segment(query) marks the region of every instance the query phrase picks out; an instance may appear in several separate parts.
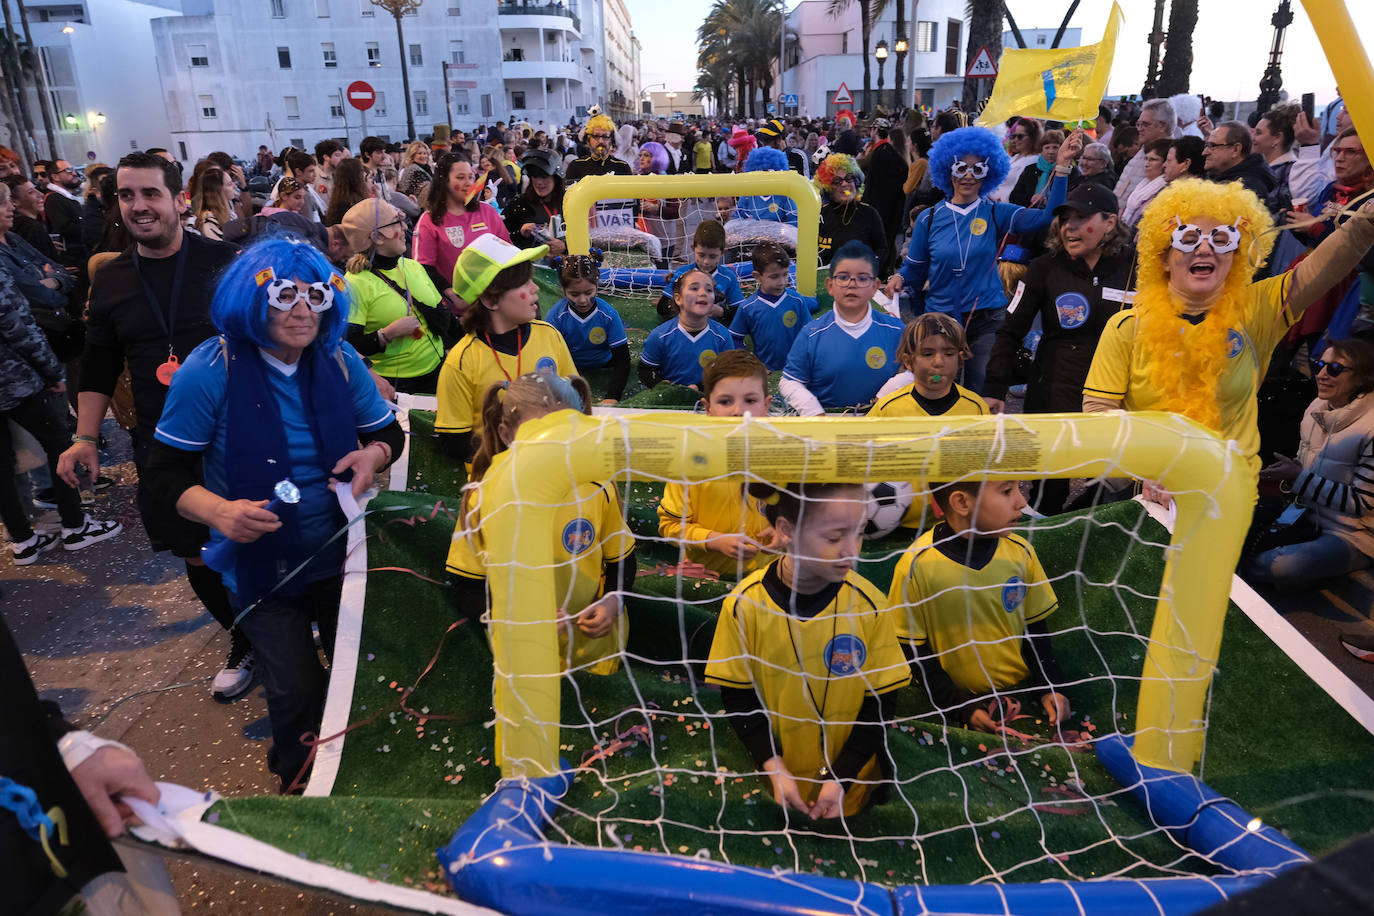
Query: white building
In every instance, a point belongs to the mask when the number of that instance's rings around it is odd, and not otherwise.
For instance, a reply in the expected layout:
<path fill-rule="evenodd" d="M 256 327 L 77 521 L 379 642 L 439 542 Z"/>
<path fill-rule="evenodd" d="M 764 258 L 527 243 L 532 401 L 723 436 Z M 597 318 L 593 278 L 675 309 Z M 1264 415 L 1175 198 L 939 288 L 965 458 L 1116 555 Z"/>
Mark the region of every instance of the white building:
<path fill-rule="evenodd" d="M 184 16 L 154 20 L 152 34 L 174 154 L 188 163 L 221 149 L 247 157 L 262 143 L 275 151 L 288 144 L 311 150 L 319 139 L 345 138 L 352 150 L 366 134 L 399 141 L 409 136 L 401 58 L 406 58 L 414 132 L 422 137 L 444 122 L 466 130 L 498 120 L 559 124 L 604 101 L 605 85 L 599 58 L 605 34 L 600 0 L 430 0 L 402 19 L 403 49 L 399 47 L 394 19 L 366 0 L 181 0 Z M 348 85 L 360 81 L 370 84 L 376 97 L 371 109 L 363 113 L 349 105 Z"/>
<path fill-rule="evenodd" d="M 1027 50 L 1043 50 L 1050 49 L 1053 45 L 1054 36 L 1059 29 L 1055 28 L 1044 28 L 1020 29 Z M 1080 47 L 1082 30 L 1078 28 L 1067 28 L 1057 47 L 1063 48 Z M 1003 33 L 1002 40 L 1004 50 L 1019 48 L 1012 32 L 1008 30 Z"/>
<path fill-rule="evenodd" d="M 641 81 L 639 40 L 634 35 L 630 15 L 623 0 L 604 0 L 605 35 L 603 61 L 607 113 L 617 122 L 636 117 L 636 101 L 639 97 Z"/>
<path fill-rule="evenodd" d="M 150 23 L 160 17 L 177 14 L 181 0 L 26 0 L 25 5 L 33 41 L 40 54 L 43 88 L 33 87 L 27 97 L 34 129 L 33 144 L 22 138 L 22 124 L 15 124 L 5 142 L 28 153 L 27 158 L 64 158 L 78 165 L 96 161 L 112 164 L 131 150 L 169 145 L 169 119 L 157 99 L 159 84 Z M 44 107 L 53 126 L 54 149 L 50 148 L 43 118 Z M 15 14 L 15 31 L 22 32 Z"/>
<path fill-rule="evenodd" d="M 857 111 L 864 107 L 863 86 L 862 35 L 858 4 L 851 3 L 837 16 L 829 15 L 830 0 L 804 0 L 787 14 L 788 28 L 798 36 L 796 46 L 790 46 L 780 82 L 774 85 L 775 94 L 797 94 L 798 105 L 786 111 L 808 117 L 831 116 L 844 107 Z M 961 93 L 968 31 L 964 0 L 921 0 L 906 7 L 916 21 L 906 21 L 908 46 L 903 83 L 904 105 L 945 106 Z M 877 22 L 873 23 L 869 46 L 873 106 L 895 107 L 895 52 L 891 52 L 883 68 L 884 88 L 881 101 L 878 92 L 879 62 L 871 57 L 880 40 L 886 40 L 890 50 L 895 47 L 895 5 L 889 3 Z M 854 99 L 850 104 L 836 104 L 834 100 L 843 83 Z"/>

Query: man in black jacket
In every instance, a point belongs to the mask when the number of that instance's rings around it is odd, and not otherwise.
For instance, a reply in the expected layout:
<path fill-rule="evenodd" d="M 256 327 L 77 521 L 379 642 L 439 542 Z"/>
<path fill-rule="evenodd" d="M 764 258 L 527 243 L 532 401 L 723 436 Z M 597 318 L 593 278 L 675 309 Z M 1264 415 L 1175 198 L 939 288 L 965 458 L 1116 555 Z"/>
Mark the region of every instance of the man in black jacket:
<path fill-rule="evenodd" d="M 83 180 L 67 160 L 57 160 L 49 177 L 48 193 L 45 198 L 44 213 L 50 233 L 60 237 L 64 249 L 62 253 L 64 262 L 84 269 L 87 253 L 82 237 L 81 226 L 84 213 L 84 203 L 78 195 Z"/>
<path fill-rule="evenodd" d="M 1261 155 L 1251 152 L 1252 140 L 1248 126 L 1238 121 L 1227 121 L 1216 126 L 1204 144 L 1204 157 L 1207 177 L 1214 182 L 1227 183 L 1238 180 L 1263 201 L 1267 200 L 1278 184 L 1277 179 Z"/>

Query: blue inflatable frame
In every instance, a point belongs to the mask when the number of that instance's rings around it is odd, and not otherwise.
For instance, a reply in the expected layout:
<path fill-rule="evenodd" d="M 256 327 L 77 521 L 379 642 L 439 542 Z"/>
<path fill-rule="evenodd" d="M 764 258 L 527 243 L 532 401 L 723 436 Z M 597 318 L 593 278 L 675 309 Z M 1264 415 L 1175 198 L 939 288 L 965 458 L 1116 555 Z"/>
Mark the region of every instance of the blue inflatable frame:
<path fill-rule="evenodd" d="M 517 916 L 653 916 L 691 912 L 725 916 L 859 914 L 906 916 L 947 912 L 980 916 L 1015 914 L 1106 913 L 1119 916 L 1186 916 L 1264 883 L 1278 871 L 1310 861 L 1305 851 L 1191 775 L 1143 766 L 1134 759 L 1128 739 L 1113 734 L 1096 742 L 1097 753 L 1106 768 L 1144 804 L 1154 820 L 1182 844 L 1235 874 L 1229 876 L 890 888 L 883 885 L 807 874 L 787 873 L 666 854 L 562 846 L 547 840 L 542 826 L 571 784 L 572 770 L 539 780 L 505 781 L 437 854 L 451 884 L 461 899 Z"/>

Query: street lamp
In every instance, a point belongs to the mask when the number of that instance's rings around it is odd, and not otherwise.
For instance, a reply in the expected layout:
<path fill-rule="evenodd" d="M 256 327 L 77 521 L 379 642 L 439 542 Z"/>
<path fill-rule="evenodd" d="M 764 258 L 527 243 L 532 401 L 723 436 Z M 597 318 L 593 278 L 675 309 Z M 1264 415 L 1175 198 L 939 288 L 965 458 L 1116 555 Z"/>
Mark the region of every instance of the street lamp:
<path fill-rule="evenodd" d="M 895 43 L 894 50 L 896 55 L 894 79 L 895 95 L 894 108 L 899 112 L 904 108 L 905 102 L 903 94 L 903 85 L 905 70 L 904 60 L 908 50 L 908 44 L 904 34 L 898 36 Z"/>
<path fill-rule="evenodd" d="M 102 126 L 106 123 L 107 119 L 103 112 L 96 112 L 94 116 L 91 118 L 91 122 L 94 126 L 98 127 Z"/>
<path fill-rule="evenodd" d="M 64 122 L 67 127 L 72 130 L 77 129 L 79 123 L 77 117 L 73 114 L 69 113 L 64 116 Z"/>
<path fill-rule="evenodd" d="M 884 77 L 884 67 L 888 54 L 888 45 L 885 39 L 881 39 L 878 43 L 875 49 L 874 54 L 878 62 L 879 69 L 878 76 L 878 104 L 882 107 L 883 101 Z"/>
<path fill-rule="evenodd" d="M 666 91 L 665 96 L 667 103 L 668 113 L 670 117 L 673 113 L 673 104 L 676 94 L 674 91 Z"/>

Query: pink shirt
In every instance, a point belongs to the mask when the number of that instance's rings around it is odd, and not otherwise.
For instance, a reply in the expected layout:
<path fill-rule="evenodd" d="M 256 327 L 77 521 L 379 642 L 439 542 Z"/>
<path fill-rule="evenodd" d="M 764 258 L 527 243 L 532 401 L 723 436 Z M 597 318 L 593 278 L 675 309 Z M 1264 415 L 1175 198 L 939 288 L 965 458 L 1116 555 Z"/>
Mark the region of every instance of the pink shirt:
<path fill-rule="evenodd" d="M 479 235 L 490 233 L 510 242 L 509 233 L 499 213 L 489 204 L 481 203 L 476 211 L 464 211 L 458 214 L 447 212 L 437 228 L 428 211 L 422 214 L 416 225 L 413 235 L 413 258 L 420 263 L 435 268 L 451 283 L 457 259 L 463 248 Z"/>

